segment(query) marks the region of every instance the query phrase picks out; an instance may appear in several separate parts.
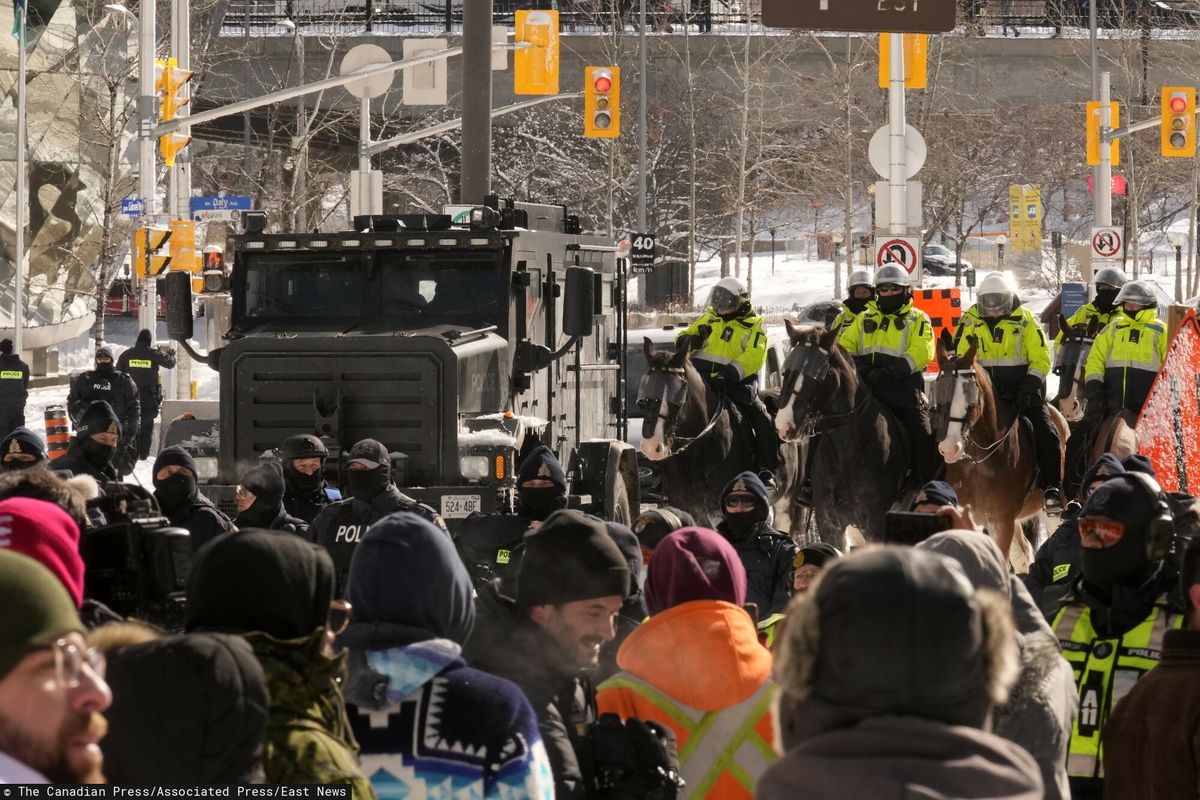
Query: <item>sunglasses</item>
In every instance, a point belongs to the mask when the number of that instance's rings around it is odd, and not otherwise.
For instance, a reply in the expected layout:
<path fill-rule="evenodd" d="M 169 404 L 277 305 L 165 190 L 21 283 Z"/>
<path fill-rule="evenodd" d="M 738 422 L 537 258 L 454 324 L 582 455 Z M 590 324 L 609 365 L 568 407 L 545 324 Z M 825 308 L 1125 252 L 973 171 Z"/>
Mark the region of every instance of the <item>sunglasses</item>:
<path fill-rule="evenodd" d="M 894 294 L 902 292 L 904 287 L 898 285 L 888 284 L 883 284 L 876 287 L 879 294 Z"/>
<path fill-rule="evenodd" d="M 330 603 L 330 609 L 327 618 L 326 627 L 329 632 L 336 636 L 344 632 L 350 623 L 351 604 L 344 600 L 335 600 Z"/>
<path fill-rule="evenodd" d="M 1089 549 L 1103 549 L 1111 547 L 1120 542 L 1125 533 L 1125 527 L 1122 523 L 1109 519 L 1097 517 L 1086 517 L 1078 520 L 1078 527 L 1083 547 Z"/>

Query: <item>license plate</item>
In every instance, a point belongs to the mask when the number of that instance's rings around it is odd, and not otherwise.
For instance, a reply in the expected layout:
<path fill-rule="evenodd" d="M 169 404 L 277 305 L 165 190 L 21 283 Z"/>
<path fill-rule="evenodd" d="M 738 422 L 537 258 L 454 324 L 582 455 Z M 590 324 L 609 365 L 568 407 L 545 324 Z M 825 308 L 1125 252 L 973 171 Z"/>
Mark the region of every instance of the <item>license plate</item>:
<path fill-rule="evenodd" d="M 443 495 L 441 499 L 441 516 L 446 519 L 464 518 L 473 513 L 481 510 L 481 495 Z"/>

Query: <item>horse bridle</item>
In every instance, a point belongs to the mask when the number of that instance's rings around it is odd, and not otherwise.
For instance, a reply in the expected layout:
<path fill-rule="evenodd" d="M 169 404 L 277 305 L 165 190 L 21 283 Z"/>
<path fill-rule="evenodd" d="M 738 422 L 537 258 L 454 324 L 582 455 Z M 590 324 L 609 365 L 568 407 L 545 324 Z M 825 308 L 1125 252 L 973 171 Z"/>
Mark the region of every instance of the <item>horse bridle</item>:
<path fill-rule="evenodd" d="M 667 431 L 673 431 L 688 390 L 684 368 L 680 367 L 651 369 L 644 375 L 639 385 L 637 405 L 646 412 L 643 420 L 642 435 L 645 440 L 651 438 L 659 420 L 663 420 L 664 443 L 678 441 L 684 442 L 678 449 L 672 449 L 669 457 L 679 455 L 714 428 L 725 406 L 725 394 L 719 392 L 720 400 L 714 413 L 704 428 L 694 437 L 677 437 Z M 668 410 L 663 413 L 664 405 Z"/>
<path fill-rule="evenodd" d="M 1009 436 L 1020 420 L 1019 414 L 1015 416 L 1013 424 L 992 443 L 986 446 L 976 445 L 985 454 L 977 458 L 967 455 L 967 450 L 972 443 L 971 432 L 972 414 L 979 405 L 980 395 L 975 368 L 962 369 L 953 369 L 944 373 L 953 377 L 957 383 L 960 377 L 970 376 L 971 380 L 963 388 L 967 407 L 962 418 L 953 416 L 953 397 L 950 401 L 950 408 L 947 413 L 948 422 L 959 422 L 962 426 L 963 459 L 972 463 L 981 464 L 997 452 L 1002 444 Z"/>
<path fill-rule="evenodd" d="M 796 429 L 808 429 L 813 432 L 832 429 L 848 423 L 865 407 L 870 398 L 869 391 L 850 411 L 831 414 L 816 409 L 813 401 L 822 388 L 831 368 L 832 353 L 822 347 L 809 344 L 795 344 L 785 360 L 779 402 L 779 408 L 786 408 L 797 399 L 805 403 L 804 417 L 796 421 Z M 800 375 L 805 378 L 798 394 L 795 388 Z"/>

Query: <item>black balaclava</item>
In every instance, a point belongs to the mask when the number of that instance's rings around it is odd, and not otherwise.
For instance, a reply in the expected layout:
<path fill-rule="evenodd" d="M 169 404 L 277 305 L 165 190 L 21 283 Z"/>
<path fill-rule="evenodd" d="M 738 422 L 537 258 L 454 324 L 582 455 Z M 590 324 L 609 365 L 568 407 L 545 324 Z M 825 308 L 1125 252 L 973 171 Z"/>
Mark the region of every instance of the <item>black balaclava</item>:
<path fill-rule="evenodd" d="M 727 484 L 721 496 L 722 507 L 724 508 L 726 498 L 731 494 L 752 494 L 757 501 L 755 508 L 751 511 L 732 513 L 723 510 L 724 520 L 717 529 L 730 541 L 735 543 L 746 539 L 753 531 L 757 525 L 767 519 L 770 511 L 770 502 L 765 486 L 754 472 L 747 471 L 740 474 Z"/>
<path fill-rule="evenodd" d="M 390 483 L 390 466 L 381 466 L 374 469 L 360 470 L 350 470 L 346 472 L 352 498 L 363 501 L 368 502 L 385 490 Z"/>
<path fill-rule="evenodd" d="M 116 446 L 102 444 L 89 437 L 80 442 L 80 449 L 85 460 L 98 471 L 102 470 L 109 466 L 116 450 Z"/>
<path fill-rule="evenodd" d="M 311 494 L 321 489 L 324 481 L 320 468 L 311 475 L 294 469 L 290 459 L 284 467 L 284 476 L 287 483 L 298 495 L 306 495 Z"/>
<path fill-rule="evenodd" d="M 114 360 L 112 352 L 108 347 L 100 347 L 96 353 L 96 363 L 95 370 L 101 375 L 106 376 L 112 373 L 114 369 Z M 107 359 L 107 363 L 101 363 L 102 358 Z"/>
<path fill-rule="evenodd" d="M 1118 288 L 1105 285 L 1101 287 L 1098 287 L 1093 302 L 1094 307 L 1099 311 L 1103 313 L 1110 313 L 1114 308 L 1114 301 L 1119 292 Z"/>
<path fill-rule="evenodd" d="M 1142 585 L 1158 569 L 1159 563 L 1149 560 L 1146 550 L 1148 528 L 1156 512 L 1156 505 L 1147 491 L 1134 483 L 1137 479 L 1127 475 L 1115 475 L 1089 495 L 1079 516 L 1080 520 L 1089 517 L 1102 517 L 1118 521 L 1125 526 L 1125 535 L 1113 546 L 1101 549 L 1084 547 L 1082 551 L 1081 570 L 1085 582 L 1105 592 L 1117 586 L 1130 588 Z"/>
<path fill-rule="evenodd" d="M 262 463 L 247 471 L 241 480 L 241 485 L 255 495 L 255 500 L 249 508 L 239 513 L 235 522 L 241 527 L 269 527 L 282 510 L 282 500 L 285 488 L 282 472 L 276 463 Z"/>
<path fill-rule="evenodd" d="M 122 432 L 120 422 L 112 408 L 106 401 L 94 401 L 87 407 L 75 428 L 77 444 L 85 460 L 99 472 L 109 465 L 116 449 L 114 445 L 103 445 L 91 438 L 93 434 L 104 433 L 114 433 L 120 436 Z"/>
<path fill-rule="evenodd" d="M 137 337 L 136 341 L 138 345 L 150 346 L 152 343 L 152 335 L 149 329 L 141 329 Z"/>
<path fill-rule="evenodd" d="M 543 521 L 553 512 L 566 507 L 566 479 L 560 463 L 551 449 L 543 445 L 534 449 L 521 463 L 518 471 L 517 482 L 518 512 L 529 519 Z M 554 484 L 549 487 L 524 487 L 525 482 L 536 479 L 547 480 Z"/>
<path fill-rule="evenodd" d="M 163 450 L 154 461 L 153 472 L 155 477 L 166 466 L 179 466 L 191 471 L 190 476 L 179 473 L 173 474 L 162 480 L 154 478 L 155 498 L 161 511 L 170 517 L 183 510 L 194 500 L 197 490 L 197 466 L 193 456 L 180 446 L 174 445 Z"/>
<path fill-rule="evenodd" d="M 889 295 L 879 295 L 876 301 L 877 307 L 884 313 L 890 314 L 898 312 L 909 300 L 909 292 L 907 288 L 900 293 Z"/>
<path fill-rule="evenodd" d="M 285 479 L 289 487 L 298 495 L 307 495 L 315 493 L 325 485 L 322 472 L 324 461 L 328 454 L 327 449 L 318 437 L 311 434 L 299 434 L 288 438 L 283 444 L 282 453 Z M 311 476 L 298 471 L 292 466 L 295 459 L 320 458 L 322 466 Z"/>
<path fill-rule="evenodd" d="M 858 314 L 865 310 L 867 304 L 871 301 L 872 297 L 862 298 L 858 298 L 851 296 L 844 301 L 844 305 L 854 314 Z"/>
<path fill-rule="evenodd" d="M 45 463 L 47 456 L 43 442 L 37 434 L 25 427 L 17 427 L 0 444 L 0 457 L 12 453 L 26 454 L 35 456 L 37 460 L 31 461 L 14 460 L 3 462 L 3 470 L 8 471 L 15 471 L 28 468 Z"/>

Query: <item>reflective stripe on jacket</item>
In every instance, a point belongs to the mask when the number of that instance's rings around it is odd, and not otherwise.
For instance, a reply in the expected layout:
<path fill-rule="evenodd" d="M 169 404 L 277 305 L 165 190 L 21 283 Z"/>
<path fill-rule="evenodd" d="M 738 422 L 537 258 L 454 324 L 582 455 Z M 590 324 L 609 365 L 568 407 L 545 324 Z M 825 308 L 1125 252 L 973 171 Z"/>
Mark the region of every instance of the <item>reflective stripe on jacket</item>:
<path fill-rule="evenodd" d="M 1091 303 L 1087 303 L 1067 319 L 1068 327 L 1073 328 L 1077 326 L 1087 326 L 1093 318 L 1099 320 L 1099 331 L 1104 328 L 1120 315 L 1120 308 L 1115 306 L 1109 312 L 1102 312 Z M 1060 329 L 1054 340 L 1055 347 L 1059 346 L 1063 339 L 1065 330 Z"/>
<path fill-rule="evenodd" d="M 766 360 L 767 338 L 761 317 L 750 313 L 728 321 L 723 320 L 711 307 L 677 336 L 676 341 L 685 336 L 700 335 L 700 327 L 705 324 L 711 328 L 711 332 L 701 347 L 693 350 L 692 358 L 709 361 L 713 365 L 709 377 L 715 377 L 721 373 L 717 367 L 728 366 L 736 372 L 738 381 L 756 378 Z"/>
<path fill-rule="evenodd" d="M 1065 605 L 1054 618 L 1054 631 L 1074 672 L 1080 700 L 1079 714 L 1072 730 L 1067 765 L 1068 775 L 1074 778 L 1103 778 L 1101 734 L 1109 713 L 1143 675 L 1158 664 L 1167 629 L 1183 627 L 1184 617 L 1169 610 L 1165 595 L 1156 602 L 1146 619 L 1120 637 L 1099 638 L 1092 625 L 1090 608 L 1077 602 Z"/>
<path fill-rule="evenodd" d="M 1085 371 L 1085 381 L 1104 381 L 1106 402 L 1111 410 L 1124 407 L 1139 411 L 1165 358 L 1167 343 L 1167 328 L 1156 316 L 1153 308 L 1139 310 L 1133 317 L 1123 313 L 1097 336 L 1089 354 Z"/>
<path fill-rule="evenodd" d="M 955 335 L 956 351 L 959 356 L 969 351 L 971 336 L 978 342 L 977 362 L 986 368 L 993 381 L 1002 392 L 1015 390 L 1021 379 L 1029 373 L 1044 381 L 1050 369 L 1050 357 L 1048 343 L 1039 323 L 1031 311 L 1020 306 L 991 326 L 980 314 L 977 305 L 969 309 L 963 316 Z"/>

